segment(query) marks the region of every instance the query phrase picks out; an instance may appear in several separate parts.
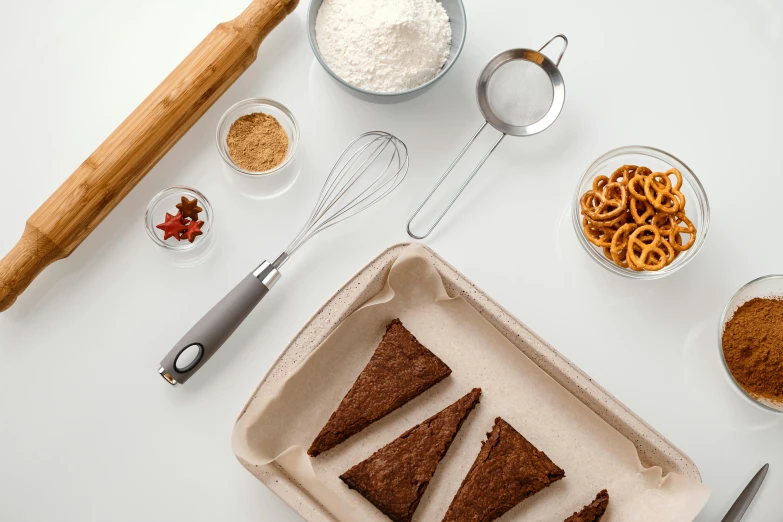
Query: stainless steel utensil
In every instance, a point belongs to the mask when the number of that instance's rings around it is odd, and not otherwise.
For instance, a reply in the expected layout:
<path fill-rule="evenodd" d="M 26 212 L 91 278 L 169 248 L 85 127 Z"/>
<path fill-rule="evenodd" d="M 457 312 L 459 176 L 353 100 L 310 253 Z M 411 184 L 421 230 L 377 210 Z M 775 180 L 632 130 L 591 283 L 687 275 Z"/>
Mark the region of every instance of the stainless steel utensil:
<path fill-rule="evenodd" d="M 558 117 L 564 104 L 565 96 L 564 82 L 558 67 L 568 44 L 567 37 L 558 33 L 537 51 L 526 49 L 514 49 L 505 51 L 492 58 L 482 71 L 477 82 L 477 101 L 485 122 L 469 141 L 407 222 L 407 234 L 416 239 L 424 239 L 431 233 L 506 135 L 519 136 L 531 136 L 548 128 Z M 411 231 L 412 222 L 488 124 L 503 133 L 481 160 L 434 223 L 420 236 Z M 556 39 L 562 39 L 565 45 L 554 63 L 541 52 Z"/>
<path fill-rule="evenodd" d="M 295 238 L 273 262 L 265 261 L 242 281 L 218 303 L 181 339 L 161 362 L 159 372 L 171 385 L 186 382 L 224 343 L 274 285 L 281 276 L 279 269 L 300 247 L 316 234 L 370 207 L 394 190 L 403 180 L 408 170 L 409 162 L 407 148 L 403 142 L 391 134 L 376 131 L 363 134 L 348 145 L 330 172 L 320 192 L 318 200 L 307 221 Z"/>
<path fill-rule="evenodd" d="M 722 522 L 740 522 L 763 482 L 769 468 L 769 464 L 765 464 L 756 474 L 742 492 L 722 520 Z"/>

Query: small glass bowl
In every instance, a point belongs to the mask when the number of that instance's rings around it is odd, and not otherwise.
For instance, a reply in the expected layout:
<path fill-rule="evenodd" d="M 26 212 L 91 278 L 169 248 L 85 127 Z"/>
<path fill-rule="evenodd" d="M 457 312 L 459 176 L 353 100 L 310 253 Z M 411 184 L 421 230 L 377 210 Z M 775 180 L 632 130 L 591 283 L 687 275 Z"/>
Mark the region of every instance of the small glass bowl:
<path fill-rule="evenodd" d="M 643 146 L 626 146 L 607 152 L 592 163 L 580 179 L 575 192 L 572 209 L 572 220 L 575 232 L 585 251 L 602 267 L 615 274 L 634 279 L 651 280 L 662 278 L 675 272 L 691 261 L 697 254 L 703 245 L 709 228 L 710 212 L 707 196 L 700 182 L 691 169 L 675 157 L 661 150 Z M 615 170 L 624 165 L 634 165 L 645 166 L 656 172 L 664 172 L 671 168 L 676 168 L 681 172 L 683 179 L 681 190 L 686 200 L 686 214 L 697 230 L 697 236 L 694 245 L 688 250 L 680 253 L 672 263 L 658 271 L 643 271 L 639 272 L 620 267 L 605 257 L 602 250 L 587 240 L 583 231 L 580 204 L 580 198 L 586 191 L 591 189 L 593 180 L 600 175 L 610 176 Z"/>
<path fill-rule="evenodd" d="M 193 188 L 182 186 L 173 186 L 160 192 L 153 197 L 147 208 L 144 219 L 146 232 L 171 263 L 181 266 L 192 266 L 202 261 L 210 253 L 215 242 L 213 229 L 214 225 L 214 212 L 209 200 L 200 192 Z M 164 221 L 166 213 L 174 215 L 178 212 L 176 204 L 180 203 L 182 195 L 191 200 L 195 198 L 203 211 L 199 213 L 199 220 L 205 221 L 202 227 L 202 235 L 196 237 L 192 243 L 186 240 L 176 241 L 173 237 L 165 241 L 163 231 L 155 227 Z"/>
<path fill-rule="evenodd" d="M 298 177 L 299 171 L 297 152 L 299 141 L 299 126 L 292 113 L 283 105 L 273 100 L 256 98 L 241 101 L 229 108 L 219 121 L 217 128 L 216 138 L 218 150 L 224 162 L 224 172 L 229 182 L 237 188 L 242 194 L 255 199 L 263 199 L 270 198 L 280 195 L 291 187 Z M 260 112 L 275 117 L 288 135 L 288 150 L 285 158 L 281 164 L 274 168 L 266 171 L 256 172 L 245 170 L 235 164 L 229 153 L 226 141 L 231 126 L 239 117 Z"/>
<path fill-rule="evenodd" d="M 720 353 L 720 357 L 728 379 L 735 391 L 747 401 L 760 409 L 778 414 L 783 414 L 783 402 L 777 402 L 762 398 L 755 398 L 744 389 L 736 380 L 731 372 L 725 359 L 722 341 L 722 337 L 726 325 L 740 306 L 753 298 L 783 298 L 783 275 L 768 275 L 749 282 L 737 291 L 727 304 L 721 315 L 718 333 L 718 345 Z"/>

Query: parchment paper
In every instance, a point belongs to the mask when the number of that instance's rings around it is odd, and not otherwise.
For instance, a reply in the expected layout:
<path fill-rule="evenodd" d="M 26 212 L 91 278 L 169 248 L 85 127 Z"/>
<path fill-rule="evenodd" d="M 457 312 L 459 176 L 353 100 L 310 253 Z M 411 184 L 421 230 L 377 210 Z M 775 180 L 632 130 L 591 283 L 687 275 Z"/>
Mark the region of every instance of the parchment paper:
<path fill-rule="evenodd" d="M 604 522 L 691 522 L 709 498 L 708 487 L 673 473 L 663 477 L 659 467 L 643 469 L 633 444 L 557 383 L 515 347 L 462 298 L 449 298 L 438 274 L 421 247 L 412 246 L 405 250 L 391 268 L 385 288 L 349 317 L 270 394 L 255 399 L 235 424 L 232 443 L 236 457 L 252 465 L 261 466 L 276 462 L 339 521 L 389 521 L 376 508 L 341 482 L 338 476 L 411 427 L 444 408 L 475 387 L 483 388 L 481 403 L 468 418 L 436 472 L 415 515 L 413 521 L 440 521 L 498 415 L 507 421 L 565 471 L 567 477 L 525 501 L 502 517 L 503 521 L 560 522 L 592 500 L 600 489 L 608 489 L 611 500 Z M 306 455 L 306 450 L 372 355 L 389 322 L 397 317 L 422 343 L 453 369 L 452 376 L 339 446 L 313 459 Z"/>

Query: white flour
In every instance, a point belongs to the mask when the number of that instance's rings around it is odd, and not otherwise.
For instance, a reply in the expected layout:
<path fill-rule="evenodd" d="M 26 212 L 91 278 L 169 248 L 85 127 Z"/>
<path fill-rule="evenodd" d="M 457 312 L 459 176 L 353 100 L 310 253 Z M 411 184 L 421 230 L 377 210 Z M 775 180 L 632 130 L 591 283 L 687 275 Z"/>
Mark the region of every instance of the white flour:
<path fill-rule="evenodd" d="M 341 78 L 354 86 L 374 92 L 399 92 L 419 86 L 435 77 L 443 66 L 449 55 L 452 34 L 448 16 L 442 5 L 437 0 L 324 0 L 319 10 L 316 22 L 316 39 L 321 55 L 330 68 Z"/>

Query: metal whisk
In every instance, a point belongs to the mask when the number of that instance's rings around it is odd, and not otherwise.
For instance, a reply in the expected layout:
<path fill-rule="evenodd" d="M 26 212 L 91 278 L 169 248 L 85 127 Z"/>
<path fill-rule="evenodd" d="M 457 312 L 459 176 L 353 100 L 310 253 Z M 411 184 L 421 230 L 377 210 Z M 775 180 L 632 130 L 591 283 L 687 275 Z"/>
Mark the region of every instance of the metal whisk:
<path fill-rule="evenodd" d="M 392 192 L 403 180 L 408 170 L 409 162 L 407 148 L 401 140 L 386 132 L 373 131 L 361 135 L 348 145 L 331 170 L 321 190 L 317 202 L 304 226 L 284 251 L 272 262 L 265 261 L 246 277 L 218 303 L 181 339 L 161 362 L 159 373 L 172 385 L 186 382 L 224 343 L 274 285 L 281 276 L 279 269 L 295 252 L 311 238 L 322 231 L 365 210 Z"/>

